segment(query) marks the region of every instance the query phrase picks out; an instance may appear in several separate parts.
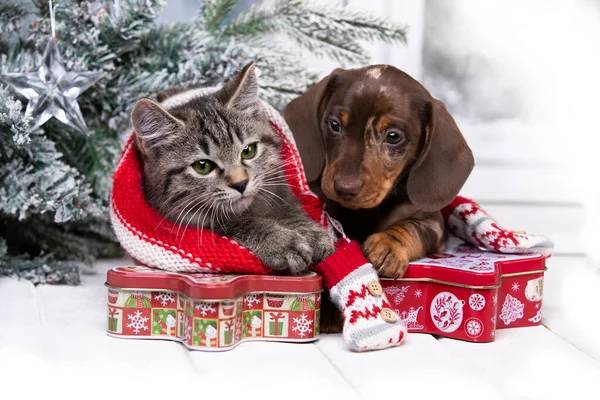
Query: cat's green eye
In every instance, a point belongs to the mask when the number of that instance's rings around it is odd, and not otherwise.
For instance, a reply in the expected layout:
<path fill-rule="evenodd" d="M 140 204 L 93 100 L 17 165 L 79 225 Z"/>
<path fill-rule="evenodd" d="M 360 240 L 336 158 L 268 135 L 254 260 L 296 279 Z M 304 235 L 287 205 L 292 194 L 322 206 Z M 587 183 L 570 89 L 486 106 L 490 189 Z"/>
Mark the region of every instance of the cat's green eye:
<path fill-rule="evenodd" d="M 257 143 L 252 143 L 244 147 L 241 153 L 241 158 L 244 159 L 252 159 L 256 154 L 257 147 Z"/>
<path fill-rule="evenodd" d="M 206 175 L 210 173 L 214 168 L 214 164 L 211 161 L 207 160 L 200 160 L 193 163 L 192 166 L 196 172 L 200 174 L 201 175 Z"/>

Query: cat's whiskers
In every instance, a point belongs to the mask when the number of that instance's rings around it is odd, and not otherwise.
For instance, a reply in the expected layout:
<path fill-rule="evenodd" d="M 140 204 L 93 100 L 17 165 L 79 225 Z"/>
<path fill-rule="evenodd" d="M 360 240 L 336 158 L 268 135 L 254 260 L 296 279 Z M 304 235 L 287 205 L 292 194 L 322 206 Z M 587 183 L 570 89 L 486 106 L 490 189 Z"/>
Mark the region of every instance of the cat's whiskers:
<path fill-rule="evenodd" d="M 271 200 L 263 194 L 259 192 L 257 192 L 257 197 L 262 200 L 273 210 L 275 209 L 275 208 L 271 202 Z"/>
<path fill-rule="evenodd" d="M 286 162 L 280 163 L 272 165 L 267 171 L 259 176 L 268 177 L 275 174 L 279 174 L 283 175 L 283 168 L 293 163 L 292 161 L 288 161 Z"/>
<path fill-rule="evenodd" d="M 269 190 L 267 189 L 261 188 L 258 190 L 269 194 L 274 196 L 284 202 L 284 203 L 289 205 L 289 203 L 288 203 L 282 198 L 280 196 Z"/>
<path fill-rule="evenodd" d="M 183 213 L 192 203 L 197 202 L 201 202 L 209 197 L 209 193 L 199 193 L 199 194 L 192 196 L 192 198 L 191 199 L 187 198 L 182 199 L 181 201 L 188 201 L 185 206 L 181 209 L 181 211 L 175 221 L 173 226 L 172 226 L 169 234 L 171 235 L 173 230 L 174 226 L 178 226 L 179 219 L 180 219 Z M 173 207 L 180 202 L 178 201 L 171 205 L 171 207 Z"/>
<path fill-rule="evenodd" d="M 178 200 L 171 204 L 170 205 L 168 201 L 166 201 L 162 204 L 167 205 L 172 208 L 176 207 L 179 203 L 190 200 L 186 197 L 183 198 Z M 156 231 L 159 227 L 167 218 L 166 214 L 157 225 L 154 229 L 154 232 L 157 232 Z M 170 234 L 172 233 L 173 225 L 171 228 Z M 201 201 L 203 199 L 200 199 L 197 201 Z M 187 203 L 186 206 L 190 204 L 188 203 Z"/>
<path fill-rule="evenodd" d="M 211 203 L 203 203 L 200 208 L 197 209 L 199 210 L 196 210 L 190 219 L 190 221 L 193 221 L 194 217 L 210 204 Z M 185 224 L 185 227 L 180 240 L 180 245 L 181 247 L 181 242 L 183 239 L 185 235 L 185 233 L 189 225 L 190 224 Z M 192 209 L 196 208 L 197 205 L 196 205 L 192 207 Z"/>
<path fill-rule="evenodd" d="M 224 220 L 225 219 L 224 208 L 224 204 L 219 202 L 216 214 L 217 221 L 223 230 L 224 231 L 226 231 L 222 221 L 221 222 L 221 218 L 222 216 Z"/>
<path fill-rule="evenodd" d="M 196 208 L 198 204 L 206 204 L 207 203 L 203 203 L 203 200 L 206 200 L 207 196 L 210 194 L 206 193 L 202 193 L 201 195 L 196 198 L 192 199 L 188 205 L 186 205 L 186 207 L 192 203 L 198 202 L 199 203 L 194 205 L 192 205 L 192 206 L 186 213 L 181 220 L 181 224 L 178 224 L 178 228 L 176 236 L 176 239 L 179 235 L 179 232 L 181 227 L 184 223 L 185 219 L 189 213 L 190 212 L 195 208 Z M 179 221 L 179 218 L 185 209 L 186 208 L 184 208 L 178 217 L 176 221 L 176 226 Z M 185 224 L 187 229 L 187 224 Z M 184 232 L 185 234 L 185 229 Z"/>

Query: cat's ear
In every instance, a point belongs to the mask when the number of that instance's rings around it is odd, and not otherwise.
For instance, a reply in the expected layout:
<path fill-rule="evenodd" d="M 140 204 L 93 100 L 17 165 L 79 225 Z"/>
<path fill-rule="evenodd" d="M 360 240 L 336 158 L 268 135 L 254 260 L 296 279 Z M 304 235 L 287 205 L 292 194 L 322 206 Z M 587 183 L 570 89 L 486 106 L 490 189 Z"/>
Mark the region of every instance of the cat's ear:
<path fill-rule="evenodd" d="M 255 68 L 254 62 L 250 62 L 230 81 L 223 86 L 217 93 L 217 98 L 228 108 L 234 108 L 243 112 L 257 112 L 260 108 L 260 101 L 258 93 L 259 88 Z"/>
<path fill-rule="evenodd" d="M 131 118 L 135 134 L 136 143 L 141 152 L 146 154 L 153 148 L 167 143 L 172 140 L 176 132 L 184 128 L 184 123 L 170 114 L 162 107 L 154 101 L 149 99 L 141 99 L 136 102 L 131 114 Z"/>

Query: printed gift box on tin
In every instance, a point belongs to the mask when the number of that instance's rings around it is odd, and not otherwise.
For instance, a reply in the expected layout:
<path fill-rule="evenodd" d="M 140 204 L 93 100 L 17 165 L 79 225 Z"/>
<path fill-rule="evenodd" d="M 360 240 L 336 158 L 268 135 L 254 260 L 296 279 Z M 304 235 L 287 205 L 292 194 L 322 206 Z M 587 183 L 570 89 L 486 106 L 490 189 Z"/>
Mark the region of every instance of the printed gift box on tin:
<path fill-rule="evenodd" d="M 409 332 L 420 332 L 474 342 L 494 342 L 496 329 L 540 325 L 542 316 L 543 279 L 546 268 L 546 257 L 534 254 L 513 255 L 481 251 L 455 238 L 451 238 L 443 252 L 410 263 L 405 276 L 400 280 L 380 279 L 383 289 L 391 303 L 392 308 L 406 324 Z"/>
<path fill-rule="evenodd" d="M 221 351 L 231 349 L 245 341 L 257 340 L 295 342 L 310 342 L 318 339 L 322 280 L 315 272 L 299 277 L 252 275 L 181 274 L 158 270 L 142 266 L 112 268 L 107 274 L 108 302 L 107 334 L 122 338 L 165 339 L 182 342 L 188 349 L 208 351 Z"/>

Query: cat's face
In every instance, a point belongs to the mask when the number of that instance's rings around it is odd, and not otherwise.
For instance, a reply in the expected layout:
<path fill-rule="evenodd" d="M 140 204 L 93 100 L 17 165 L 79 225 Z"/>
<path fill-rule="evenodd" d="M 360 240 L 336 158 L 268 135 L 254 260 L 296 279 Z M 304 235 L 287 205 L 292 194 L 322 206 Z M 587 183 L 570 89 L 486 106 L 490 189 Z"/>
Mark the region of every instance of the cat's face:
<path fill-rule="evenodd" d="M 194 225 L 200 227 L 218 223 L 246 211 L 255 200 L 267 197 L 271 186 L 284 184 L 284 178 L 282 174 L 281 141 L 261 112 L 253 66 L 249 66 L 220 90 L 212 94 L 199 96 L 187 91 L 167 99 L 161 104 L 148 100 L 139 100 L 132 113 L 132 119 L 136 133 L 136 144 L 140 152 L 144 166 L 144 189 L 149 202 L 165 216 L 177 224 Z"/>

